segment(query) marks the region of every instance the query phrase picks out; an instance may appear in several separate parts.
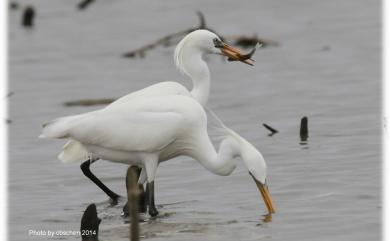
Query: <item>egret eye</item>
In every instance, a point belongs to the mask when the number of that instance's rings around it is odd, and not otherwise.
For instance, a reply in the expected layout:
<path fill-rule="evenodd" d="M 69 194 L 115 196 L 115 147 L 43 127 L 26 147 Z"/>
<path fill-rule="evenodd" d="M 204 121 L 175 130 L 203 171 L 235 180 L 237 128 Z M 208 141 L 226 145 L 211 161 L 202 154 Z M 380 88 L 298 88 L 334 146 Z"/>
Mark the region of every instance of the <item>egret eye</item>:
<path fill-rule="evenodd" d="M 213 41 L 215 47 L 218 48 L 222 48 L 223 46 L 223 42 L 217 38 L 214 38 Z"/>

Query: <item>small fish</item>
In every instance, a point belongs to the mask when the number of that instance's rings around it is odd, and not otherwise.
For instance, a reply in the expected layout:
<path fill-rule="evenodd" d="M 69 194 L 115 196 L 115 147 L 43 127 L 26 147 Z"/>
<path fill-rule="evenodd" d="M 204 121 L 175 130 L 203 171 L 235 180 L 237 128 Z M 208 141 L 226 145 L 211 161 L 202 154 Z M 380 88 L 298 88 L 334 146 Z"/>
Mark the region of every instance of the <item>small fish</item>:
<path fill-rule="evenodd" d="M 247 54 L 242 54 L 241 50 L 240 50 L 229 45 L 216 38 L 212 41 L 214 41 L 214 45 L 215 47 L 220 49 L 221 51 L 221 55 L 227 56 L 228 57 L 228 61 L 240 61 L 249 65 L 253 66 L 253 62 L 255 62 L 251 57 L 255 52 L 257 48 L 261 46 L 259 42 L 257 42 L 257 43 L 253 49 Z"/>
<path fill-rule="evenodd" d="M 251 63 L 256 61 L 252 59 L 253 54 L 255 53 L 258 48 L 262 47 L 262 44 L 258 43 L 260 42 L 257 42 L 253 49 L 247 54 L 241 55 L 238 56 L 239 59 L 234 59 L 229 57 L 228 60 L 229 61 L 240 61 L 253 66 L 253 64 L 254 63 Z M 251 62 L 247 61 L 249 60 L 253 62 Z"/>

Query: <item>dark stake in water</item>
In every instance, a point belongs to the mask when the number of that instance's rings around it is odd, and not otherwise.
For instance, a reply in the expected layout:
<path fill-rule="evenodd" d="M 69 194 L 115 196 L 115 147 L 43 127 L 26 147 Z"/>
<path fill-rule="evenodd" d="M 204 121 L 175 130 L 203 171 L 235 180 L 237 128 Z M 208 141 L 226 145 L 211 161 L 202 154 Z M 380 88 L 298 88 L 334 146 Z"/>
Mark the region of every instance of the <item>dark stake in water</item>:
<path fill-rule="evenodd" d="M 98 218 L 97 213 L 96 205 L 94 204 L 90 204 L 86 209 L 82 217 L 81 221 L 80 232 L 82 240 L 83 241 L 98 241 L 99 223 L 100 225 L 101 219 Z"/>
<path fill-rule="evenodd" d="M 22 16 L 22 26 L 27 27 L 25 28 L 30 28 L 34 26 L 35 12 L 35 10 L 33 6 L 27 6 L 24 10 Z"/>
<path fill-rule="evenodd" d="M 303 117 L 301 120 L 300 129 L 300 136 L 301 142 L 306 142 L 309 136 L 308 127 L 308 119 L 307 117 Z"/>
<path fill-rule="evenodd" d="M 130 230 L 129 236 L 131 241 L 138 241 L 139 239 L 139 198 L 140 192 L 138 182 L 139 174 L 139 170 L 137 167 L 133 166 L 128 168 L 126 177 L 127 195 L 128 202 L 127 204 L 130 216 L 130 221 L 131 219 L 129 231 Z"/>

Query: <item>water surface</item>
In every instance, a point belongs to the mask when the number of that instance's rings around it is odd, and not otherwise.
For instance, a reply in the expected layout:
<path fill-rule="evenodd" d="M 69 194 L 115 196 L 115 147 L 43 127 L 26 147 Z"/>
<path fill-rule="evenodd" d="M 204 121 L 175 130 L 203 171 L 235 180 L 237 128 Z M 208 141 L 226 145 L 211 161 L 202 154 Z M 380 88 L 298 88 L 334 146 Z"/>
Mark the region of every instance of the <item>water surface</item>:
<path fill-rule="evenodd" d="M 246 138 L 261 150 L 269 167 L 269 185 L 277 210 L 271 223 L 263 223 L 262 218 L 265 208 L 255 186 L 241 162 L 230 177 L 219 177 L 208 172 L 196 162 L 188 158 L 177 158 L 160 166 L 156 183 L 156 197 L 161 215 L 156 220 L 148 220 L 141 224 L 143 238 L 151 240 L 242 240 L 339 241 L 380 240 L 381 180 L 380 50 L 380 1 L 349 0 L 311 1 L 307 0 L 287 1 L 181 1 L 177 0 L 157 1 L 97 1 L 84 12 L 75 11 L 77 1 L 37 0 L 33 4 L 37 10 L 36 26 L 32 31 L 19 28 L 20 10 L 9 12 L 10 71 L 9 90 L 15 92 L 9 99 L 9 137 L 9 240 L 80 240 L 78 236 L 50 237 L 28 236 L 28 230 L 78 230 L 82 213 L 89 203 L 97 203 L 99 215 L 102 219 L 100 240 L 128 240 L 127 225 L 120 216 L 121 206 L 109 207 L 106 196 L 81 174 L 78 163 L 64 164 L 55 159 L 64 141 L 38 140 L 42 123 L 59 116 L 89 111 L 99 107 L 66 107 L 61 104 L 70 100 L 90 98 L 114 98 L 164 80 L 175 80 L 190 86 L 189 81 L 174 68 L 172 57 L 173 48 L 158 48 L 140 60 L 123 59 L 119 55 L 165 35 L 197 24 L 196 10 L 202 10 L 210 27 L 225 35 L 254 34 L 277 41 L 281 46 L 262 49 L 255 54 L 256 66 L 252 67 L 238 63 L 227 63 L 216 57 L 210 57 L 209 62 L 213 81 L 209 106 L 233 129 Z M 106 184 L 121 194 L 125 194 L 124 178 L 127 166 L 100 161 L 91 168 Z M 309 141 L 301 146 L 299 138 L 299 120 L 303 115 L 309 118 Z M 280 131 L 270 138 L 262 123 L 267 123 Z"/>

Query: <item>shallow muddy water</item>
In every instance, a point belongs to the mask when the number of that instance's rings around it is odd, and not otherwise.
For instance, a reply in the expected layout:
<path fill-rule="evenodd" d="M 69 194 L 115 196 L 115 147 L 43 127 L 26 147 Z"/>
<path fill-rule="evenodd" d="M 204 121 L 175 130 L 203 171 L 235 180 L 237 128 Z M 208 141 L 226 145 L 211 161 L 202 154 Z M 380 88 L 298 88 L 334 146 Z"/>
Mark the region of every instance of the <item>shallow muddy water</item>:
<path fill-rule="evenodd" d="M 30 31 L 19 27 L 21 10 L 9 12 L 10 73 L 9 88 L 14 94 L 9 97 L 9 185 L 9 240 L 80 240 L 79 236 L 29 236 L 29 230 L 79 230 L 82 213 L 89 203 L 97 203 L 98 214 L 102 219 L 100 230 L 100 240 L 128 240 L 128 224 L 120 217 L 122 200 L 120 206 L 110 207 L 104 194 L 82 174 L 78 163 L 64 164 L 55 159 L 64 141 L 38 139 L 42 123 L 56 117 L 93 110 L 100 107 L 64 107 L 63 102 L 80 99 L 114 98 L 164 80 L 175 80 L 190 86 L 188 80 L 175 69 L 172 56 L 173 48 L 156 48 L 143 59 L 123 59 L 121 54 L 150 42 L 166 34 L 197 25 L 195 11 L 200 10 L 205 14 L 208 25 L 225 35 L 254 34 L 279 42 L 279 47 L 267 47 L 255 53 L 256 65 L 252 67 L 238 63 L 228 63 L 215 56 L 208 58 L 213 81 L 209 105 L 227 125 L 252 142 L 263 154 L 269 167 L 269 185 L 277 210 L 272 222 L 264 223 L 261 218 L 265 208 L 254 184 L 241 161 L 233 174 L 228 177 L 215 176 L 191 159 L 182 157 L 162 164 L 158 171 L 156 185 L 156 199 L 161 214 L 158 218 L 141 223 L 142 237 L 149 240 L 227 240 L 321 241 L 379 240 L 381 221 L 381 145 L 380 2 L 359 0 L 331 1 L 298 0 L 294 1 L 123 1 L 97 1 L 84 12 L 76 11 L 77 1 L 37 0 L 33 4 L 37 10 L 36 27 Z M 126 166 L 99 160 L 91 169 L 110 187 L 124 195 Z M 302 115 L 309 118 L 309 138 L 307 143 L 299 144 L 299 122 Z M 280 131 L 271 137 L 261 123 L 266 123 Z"/>

